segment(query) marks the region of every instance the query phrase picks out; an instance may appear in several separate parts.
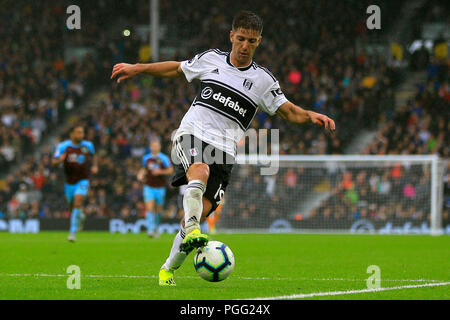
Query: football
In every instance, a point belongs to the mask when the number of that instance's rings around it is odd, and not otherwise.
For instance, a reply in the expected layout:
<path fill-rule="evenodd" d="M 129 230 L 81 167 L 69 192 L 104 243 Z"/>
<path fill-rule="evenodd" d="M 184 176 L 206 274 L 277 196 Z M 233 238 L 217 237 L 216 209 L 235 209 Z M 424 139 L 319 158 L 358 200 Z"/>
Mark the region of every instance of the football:
<path fill-rule="evenodd" d="M 209 241 L 207 245 L 197 249 L 194 259 L 194 266 L 199 276 L 204 279 L 211 282 L 218 282 L 224 280 L 232 273 L 235 264 L 234 255 L 230 248 L 224 243 L 217 241 Z"/>

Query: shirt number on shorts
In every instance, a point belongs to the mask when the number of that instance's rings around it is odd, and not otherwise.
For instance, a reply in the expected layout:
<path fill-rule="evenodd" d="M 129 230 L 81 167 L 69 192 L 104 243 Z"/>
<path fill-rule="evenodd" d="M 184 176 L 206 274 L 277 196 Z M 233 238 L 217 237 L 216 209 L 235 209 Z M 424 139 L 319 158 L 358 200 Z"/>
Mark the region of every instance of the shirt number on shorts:
<path fill-rule="evenodd" d="M 216 200 L 216 204 L 219 204 L 224 195 L 224 190 L 221 189 L 222 185 L 223 184 L 220 184 L 218 189 L 214 196 L 214 199 L 218 199 L 217 198 L 220 200 Z"/>

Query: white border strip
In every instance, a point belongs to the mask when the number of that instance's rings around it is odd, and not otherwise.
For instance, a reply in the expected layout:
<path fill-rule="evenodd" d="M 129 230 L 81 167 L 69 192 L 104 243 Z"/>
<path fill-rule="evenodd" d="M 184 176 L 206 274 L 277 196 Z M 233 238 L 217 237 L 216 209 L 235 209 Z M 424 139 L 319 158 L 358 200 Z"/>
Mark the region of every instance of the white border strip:
<path fill-rule="evenodd" d="M 297 294 L 280 296 L 268 297 L 261 297 L 245 299 L 237 299 L 240 300 L 271 300 L 294 299 L 298 299 L 315 297 L 322 296 L 331 296 L 353 294 L 373 292 L 377 292 L 393 290 L 398 290 L 405 289 L 426 287 L 443 286 L 450 285 L 450 282 L 442 282 L 440 283 L 431 283 L 416 285 L 409 285 L 392 287 L 369 289 L 355 290 L 341 291 L 325 292 L 321 292 L 305 294 Z"/>

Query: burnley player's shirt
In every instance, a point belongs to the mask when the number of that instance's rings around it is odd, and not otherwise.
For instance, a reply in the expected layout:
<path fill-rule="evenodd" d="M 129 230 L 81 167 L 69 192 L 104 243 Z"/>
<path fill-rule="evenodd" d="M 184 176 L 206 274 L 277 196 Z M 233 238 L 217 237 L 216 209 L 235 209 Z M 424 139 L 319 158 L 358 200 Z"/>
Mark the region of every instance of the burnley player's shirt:
<path fill-rule="evenodd" d="M 190 108 L 183 118 L 174 138 L 174 140 L 184 134 L 190 134 L 211 145 L 233 156 L 236 155 L 237 145 L 250 125 L 259 108 L 270 115 L 274 115 L 278 108 L 283 104 L 288 101 L 280 88 L 279 81 L 265 68 L 260 66 L 253 62 L 248 66 L 243 68 L 237 68 L 230 62 L 230 53 L 221 51 L 217 49 L 210 49 L 186 61 L 181 62 L 181 68 L 188 82 L 196 79 L 200 79 L 200 92 L 193 101 Z"/>
<path fill-rule="evenodd" d="M 147 171 L 145 181 L 145 185 L 154 188 L 160 188 L 165 186 L 165 175 L 153 175 L 151 170 L 158 169 L 165 169 L 171 166 L 170 160 L 168 156 L 160 152 L 155 156 L 150 153 L 143 156 L 142 161 L 142 165 Z"/>
<path fill-rule="evenodd" d="M 65 152 L 66 153 L 66 157 L 63 164 L 66 178 L 66 182 L 69 184 L 75 184 L 81 180 L 88 179 L 90 175 L 90 171 L 91 159 L 95 152 L 94 146 L 92 142 L 84 140 L 76 145 L 70 140 L 66 140 L 58 144 L 55 152 L 53 157 L 58 158 Z"/>

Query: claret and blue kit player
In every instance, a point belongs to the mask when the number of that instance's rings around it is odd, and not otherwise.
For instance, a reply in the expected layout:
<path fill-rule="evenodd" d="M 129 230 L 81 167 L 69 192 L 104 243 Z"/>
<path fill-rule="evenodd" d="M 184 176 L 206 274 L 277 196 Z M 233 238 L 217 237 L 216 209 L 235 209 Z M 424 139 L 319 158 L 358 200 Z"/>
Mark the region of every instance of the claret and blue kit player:
<path fill-rule="evenodd" d="M 52 162 L 54 166 L 63 164 L 66 182 L 64 186 L 64 192 L 66 199 L 70 206 L 71 213 L 70 220 L 70 232 L 67 240 L 74 242 L 76 239 L 76 233 L 81 229 L 83 221 L 85 217 L 83 213 L 83 203 L 89 190 L 89 181 L 90 173 L 97 173 L 98 169 L 94 146 L 92 142 L 84 140 L 84 128 L 81 126 L 76 126 L 70 129 L 70 139 L 64 141 L 58 144 L 55 151 Z"/>
<path fill-rule="evenodd" d="M 147 228 L 147 233 L 149 237 L 158 237 L 158 227 L 165 200 L 166 190 L 166 177 L 174 172 L 168 156 L 161 152 L 161 144 L 159 140 L 154 140 L 150 142 L 150 152 L 142 157 L 142 167 L 138 173 L 137 178 L 144 183 L 143 192 L 143 196 L 145 204 Z"/>

